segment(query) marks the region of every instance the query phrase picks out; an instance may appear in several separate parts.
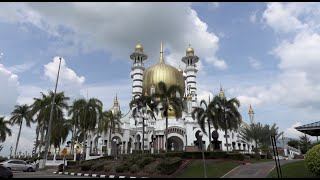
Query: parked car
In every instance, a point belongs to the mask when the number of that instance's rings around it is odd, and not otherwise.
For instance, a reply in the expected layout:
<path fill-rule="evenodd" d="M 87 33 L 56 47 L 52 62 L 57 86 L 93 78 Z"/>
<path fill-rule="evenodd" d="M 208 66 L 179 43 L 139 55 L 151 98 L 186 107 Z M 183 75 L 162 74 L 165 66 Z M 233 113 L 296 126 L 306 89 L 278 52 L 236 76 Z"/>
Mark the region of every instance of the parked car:
<path fill-rule="evenodd" d="M 13 176 L 13 174 L 11 170 L 1 165 L 0 166 L 0 178 L 12 178 Z"/>
<path fill-rule="evenodd" d="M 27 164 L 25 161 L 21 160 L 13 159 L 11 159 L 0 163 L 0 165 L 1 165 L 13 171 L 24 171 L 31 172 L 36 170 L 36 165 L 31 164 Z"/>

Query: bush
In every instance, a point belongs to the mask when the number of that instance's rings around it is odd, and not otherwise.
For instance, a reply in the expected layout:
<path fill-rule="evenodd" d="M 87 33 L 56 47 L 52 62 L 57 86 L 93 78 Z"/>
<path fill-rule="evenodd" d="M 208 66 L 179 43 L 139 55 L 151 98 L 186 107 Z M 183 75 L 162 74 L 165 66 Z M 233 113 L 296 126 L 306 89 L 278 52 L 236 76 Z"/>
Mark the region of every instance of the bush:
<path fill-rule="evenodd" d="M 0 162 L 2 162 L 8 160 L 8 159 L 9 158 L 5 157 L 0 156 Z"/>
<path fill-rule="evenodd" d="M 300 155 L 294 154 L 293 160 L 294 159 L 304 159 L 304 157 L 301 153 Z"/>
<path fill-rule="evenodd" d="M 170 175 L 176 171 L 179 167 L 181 164 L 182 160 L 183 159 L 179 157 L 175 157 L 173 158 L 166 158 L 161 161 L 156 167 L 156 168 L 161 174 Z"/>
<path fill-rule="evenodd" d="M 245 155 L 244 154 L 236 153 L 230 153 L 226 154 L 227 156 L 226 155 L 227 159 L 237 160 L 242 161 L 245 159 Z"/>
<path fill-rule="evenodd" d="M 136 162 L 136 164 L 140 167 L 138 168 L 142 168 L 147 165 L 154 161 L 155 159 L 151 157 L 145 157 L 141 159 Z"/>
<path fill-rule="evenodd" d="M 108 163 L 104 165 L 104 171 L 107 172 L 112 172 L 114 168 L 114 167 L 113 163 Z"/>
<path fill-rule="evenodd" d="M 77 161 L 67 161 L 67 166 L 76 166 L 77 165 Z"/>
<path fill-rule="evenodd" d="M 254 157 L 256 160 L 260 160 L 261 158 L 261 157 L 259 153 L 256 153 L 255 152 Z"/>
<path fill-rule="evenodd" d="M 130 166 L 129 170 L 131 173 L 135 173 L 139 171 L 140 169 L 138 165 L 136 164 L 132 164 L 134 165 Z"/>
<path fill-rule="evenodd" d="M 94 164 L 91 168 L 92 171 L 103 171 L 105 169 L 104 166 L 105 163 L 98 163 Z"/>
<path fill-rule="evenodd" d="M 320 175 L 320 145 L 316 145 L 306 153 L 305 158 L 305 162 L 306 166 L 309 170 L 310 171 L 315 174 Z"/>
<path fill-rule="evenodd" d="M 129 171 L 129 169 L 131 165 L 130 163 L 125 162 L 123 163 L 122 163 L 116 166 L 116 172 L 118 173 L 122 173 L 128 171 Z"/>
<path fill-rule="evenodd" d="M 92 161 L 88 161 L 81 163 L 81 165 L 80 166 L 82 171 L 89 171 L 91 168 L 93 164 L 96 164 Z"/>
<path fill-rule="evenodd" d="M 156 161 L 152 162 L 152 163 L 145 166 L 143 170 L 143 172 L 150 174 L 156 174 L 157 172 L 157 167 L 159 163 L 158 161 Z"/>

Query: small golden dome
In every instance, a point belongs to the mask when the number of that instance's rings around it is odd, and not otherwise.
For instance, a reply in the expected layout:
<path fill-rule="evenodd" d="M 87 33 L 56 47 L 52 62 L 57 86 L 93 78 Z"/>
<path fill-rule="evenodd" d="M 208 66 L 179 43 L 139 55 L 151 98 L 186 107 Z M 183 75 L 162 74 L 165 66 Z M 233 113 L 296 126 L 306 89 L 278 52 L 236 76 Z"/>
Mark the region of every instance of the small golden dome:
<path fill-rule="evenodd" d="M 220 83 L 220 90 L 219 97 L 221 98 L 225 97 L 224 92 Z"/>
<path fill-rule="evenodd" d="M 251 105 L 250 103 L 249 114 L 254 114 L 254 112 L 251 106 Z"/>
<path fill-rule="evenodd" d="M 143 47 L 141 43 L 140 44 L 140 40 L 136 45 L 135 47 L 135 51 L 142 52 L 143 52 Z"/>
<path fill-rule="evenodd" d="M 194 53 L 194 50 L 191 46 L 190 48 L 190 43 L 189 46 L 186 50 L 186 55 L 189 56 L 187 55 L 192 55 L 193 57 Z"/>
<path fill-rule="evenodd" d="M 113 107 L 119 107 L 119 103 L 117 99 L 117 94 L 114 101 L 114 103 Z"/>

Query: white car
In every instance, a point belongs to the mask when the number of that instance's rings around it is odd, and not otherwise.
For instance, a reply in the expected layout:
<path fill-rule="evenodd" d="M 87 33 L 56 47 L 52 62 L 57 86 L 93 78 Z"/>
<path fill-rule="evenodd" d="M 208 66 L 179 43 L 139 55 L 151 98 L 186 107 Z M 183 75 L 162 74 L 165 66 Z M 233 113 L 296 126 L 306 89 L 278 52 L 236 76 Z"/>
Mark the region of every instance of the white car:
<path fill-rule="evenodd" d="M 11 159 L 0 163 L 0 165 L 1 165 L 13 171 L 24 171 L 31 172 L 36 170 L 36 165 L 29 164 L 28 165 L 25 161 L 16 159 Z"/>

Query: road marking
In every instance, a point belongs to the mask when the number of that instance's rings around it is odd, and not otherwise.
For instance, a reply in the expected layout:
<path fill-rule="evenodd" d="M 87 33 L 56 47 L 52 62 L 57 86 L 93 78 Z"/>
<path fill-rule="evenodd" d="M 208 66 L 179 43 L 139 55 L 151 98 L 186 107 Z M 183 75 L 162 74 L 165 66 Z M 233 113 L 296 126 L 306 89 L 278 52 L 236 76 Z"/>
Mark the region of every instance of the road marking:
<path fill-rule="evenodd" d="M 119 178 L 125 178 L 125 176 L 119 176 Z"/>
<path fill-rule="evenodd" d="M 89 174 L 84 174 L 84 176 L 89 176 Z"/>
<path fill-rule="evenodd" d="M 100 175 L 101 178 L 105 178 L 107 176 L 105 175 Z"/>
<path fill-rule="evenodd" d="M 114 175 L 109 175 L 109 178 L 114 178 L 116 176 Z"/>

